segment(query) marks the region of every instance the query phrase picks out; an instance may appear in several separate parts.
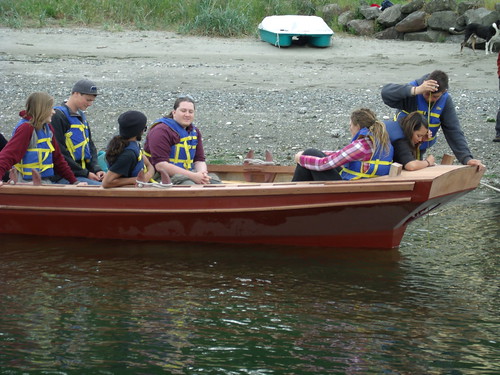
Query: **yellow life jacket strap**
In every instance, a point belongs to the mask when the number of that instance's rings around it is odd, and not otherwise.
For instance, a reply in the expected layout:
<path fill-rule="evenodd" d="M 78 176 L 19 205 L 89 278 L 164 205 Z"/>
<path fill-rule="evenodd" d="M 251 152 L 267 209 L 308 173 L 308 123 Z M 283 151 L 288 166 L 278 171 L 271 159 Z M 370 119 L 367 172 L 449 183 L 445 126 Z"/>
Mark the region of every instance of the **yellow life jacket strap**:
<path fill-rule="evenodd" d="M 74 134 L 70 131 L 64 134 L 66 138 L 65 143 L 66 147 L 70 154 L 73 159 L 81 164 L 82 168 L 86 168 L 86 165 L 84 147 L 89 143 L 89 139 L 86 135 L 85 130 L 89 127 L 84 124 L 80 123 L 81 124 L 71 124 L 71 129 L 78 129 L 82 134 L 83 140 L 79 143 L 75 145 L 70 137 Z M 82 148 L 81 157 L 80 161 L 75 159 L 75 151 L 80 148 Z"/>

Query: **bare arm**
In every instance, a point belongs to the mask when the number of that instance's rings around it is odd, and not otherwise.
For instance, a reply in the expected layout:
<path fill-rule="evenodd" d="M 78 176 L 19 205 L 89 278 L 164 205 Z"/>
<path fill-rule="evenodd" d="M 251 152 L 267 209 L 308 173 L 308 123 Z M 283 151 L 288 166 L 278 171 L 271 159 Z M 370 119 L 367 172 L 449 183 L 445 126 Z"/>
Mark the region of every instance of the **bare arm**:
<path fill-rule="evenodd" d="M 149 181 L 153 178 L 155 171 L 155 169 L 149 160 L 146 156 L 143 156 L 144 163 L 146 167 L 145 180 L 145 181 Z"/>
<path fill-rule="evenodd" d="M 129 185 L 135 185 L 136 181 L 136 177 L 125 178 L 120 175 L 120 174 L 110 171 L 108 171 L 105 175 L 103 180 L 102 183 L 102 187 L 105 188 L 111 188 Z"/>
<path fill-rule="evenodd" d="M 418 170 L 435 165 L 435 159 L 433 155 L 429 155 L 426 159 L 422 160 L 413 160 L 405 164 L 404 167 L 405 170 L 412 171 Z"/>

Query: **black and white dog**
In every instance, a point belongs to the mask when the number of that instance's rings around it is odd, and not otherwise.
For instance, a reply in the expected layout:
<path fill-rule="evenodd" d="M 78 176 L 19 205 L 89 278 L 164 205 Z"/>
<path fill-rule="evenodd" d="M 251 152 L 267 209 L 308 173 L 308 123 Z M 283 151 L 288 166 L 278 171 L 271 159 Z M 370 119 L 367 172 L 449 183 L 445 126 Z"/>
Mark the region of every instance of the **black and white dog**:
<path fill-rule="evenodd" d="M 461 52 L 463 51 L 463 47 L 468 44 L 471 44 L 475 53 L 475 44 L 477 39 L 482 39 L 486 42 L 485 49 L 487 55 L 491 51 L 492 53 L 493 43 L 490 43 L 492 38 L 500 36 L 500 20 L 497 20 L 489 26 L 484 26 L 480 24 L 476 23 L 471 23 L 462 29 L 453 27 L 449 28 L 449 32 L 453 34 L 464 34 L 464 40 L 461 44 Z"/>

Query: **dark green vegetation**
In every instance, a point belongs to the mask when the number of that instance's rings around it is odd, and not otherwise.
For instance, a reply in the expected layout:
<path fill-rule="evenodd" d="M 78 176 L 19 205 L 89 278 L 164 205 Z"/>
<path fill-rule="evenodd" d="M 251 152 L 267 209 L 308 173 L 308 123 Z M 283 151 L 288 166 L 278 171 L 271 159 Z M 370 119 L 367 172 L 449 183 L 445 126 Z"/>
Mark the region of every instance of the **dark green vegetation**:
<path fill-rule="evenodd" d="M 256 27 L 265 16 L 290 14 L 323 16 L 325 4 L 336 3 L 341 11 L 352 10 L 356 11 L 364 1 L 342 0 L 335 1 L 329 0 L 187 0 L 183 1 L 173 0 L 87 0 L 83 1 L 69 0 L 0 0 L 0 25 L 13 28 L 36 27 L 95 27 L 113 31 L 118 31 L 126 29 L 175 31 L 186 34 L 229 37 L 245 36 L 255 33 Z M 341 31 L 335 15 L 329 25 L 334 31 Z M 486 0 L 486 7 L 493 7 L 494 3 Z M 393 3 L 406 3 L 406 0 L 392 0 Z"/>

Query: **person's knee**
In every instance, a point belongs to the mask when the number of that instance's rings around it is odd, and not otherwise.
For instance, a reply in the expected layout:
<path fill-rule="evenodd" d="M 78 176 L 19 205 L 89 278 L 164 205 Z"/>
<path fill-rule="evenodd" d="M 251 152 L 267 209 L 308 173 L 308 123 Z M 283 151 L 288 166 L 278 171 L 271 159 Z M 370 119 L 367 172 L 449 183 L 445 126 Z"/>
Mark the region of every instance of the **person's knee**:
<path fill-rule="evenodd" d="M 317 149 L 313 148 L 309 148 L 305 150 L 304 149 L 303 155 L 314 156 L 320 157 L 324 157 L 325 155 L 323 152 Z"/>
<path fill-rule="evenodd" d="M 208 175 L 210 178 L 210 184 L 222 184 L 222 182 L 220 178 L 214 173 L 209 173 Z"/>

